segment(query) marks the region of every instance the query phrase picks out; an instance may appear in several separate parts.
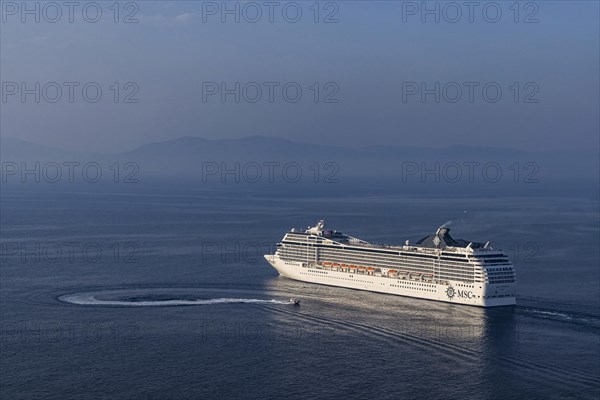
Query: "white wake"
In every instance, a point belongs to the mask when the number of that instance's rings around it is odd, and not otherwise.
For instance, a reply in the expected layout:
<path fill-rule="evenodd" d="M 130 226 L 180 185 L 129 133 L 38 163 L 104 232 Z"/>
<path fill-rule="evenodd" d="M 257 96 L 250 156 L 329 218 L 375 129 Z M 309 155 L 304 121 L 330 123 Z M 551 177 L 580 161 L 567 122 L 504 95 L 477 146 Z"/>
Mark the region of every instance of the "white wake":
<path fill-rule="evenodd" d="M 58 300 L 68 303 L 80 305 L 93 305 L 116 306 L 138 307 L 159 306 L 180 306 L 203 305 L 226 304 L 241 304 L 245 303 L 252 304 L 294 304 L 289 301 L 270 299 L 229 298 L 193 299 L 179 299 L 157 300 L 105 300 L 96 298 L 95 294 L 83 293 L 70 294 L 59 296 Z"/>

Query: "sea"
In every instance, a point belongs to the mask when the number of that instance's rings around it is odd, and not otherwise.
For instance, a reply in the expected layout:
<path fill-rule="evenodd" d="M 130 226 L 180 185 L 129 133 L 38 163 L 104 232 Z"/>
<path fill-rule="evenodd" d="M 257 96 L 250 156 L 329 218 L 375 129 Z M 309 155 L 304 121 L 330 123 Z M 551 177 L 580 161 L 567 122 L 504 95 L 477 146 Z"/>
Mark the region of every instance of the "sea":
<path fill-rule="evenodd" d="M 6 399 L 310 399 L 597 399 L 600 395 L 600 336 L 599 203 L 597 191 L 558 190 L 486 193 L 469 192 L 419 193 L 409 190 L 376 190 L 366 185 L 275 188 L 252 185 L 241 187 L 166 182 L 134 185 L 4 185 L 1 192 L 0 345 L 0 397 Z M 305 229 L 322 218 L 329 227 L 372 242 L 395 244 L 417 241 L 446 223 L 454 237 L 493 243 L 502 248 L 515 264 L 518 286 L 517 305 L 488 309 L 304 283 L 282 277 L 263 259 L 290 228 Z M 290 298 L 300 299 L 299 307 L 290 303 Z"/>

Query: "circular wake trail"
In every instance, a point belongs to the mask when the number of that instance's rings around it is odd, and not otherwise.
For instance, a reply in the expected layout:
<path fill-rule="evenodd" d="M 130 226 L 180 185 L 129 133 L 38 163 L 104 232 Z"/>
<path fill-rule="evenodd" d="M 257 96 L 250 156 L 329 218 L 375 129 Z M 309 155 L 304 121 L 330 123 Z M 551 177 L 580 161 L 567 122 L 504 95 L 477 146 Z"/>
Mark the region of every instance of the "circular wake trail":
<path fill-rule="evenodd" d="M 293 304 L 288 301 L 269 299 L 230 298 L 193 299 L 179 299 L 157 300 L 138 300 L 132 299 L 122 300 L 110 300 L 98 299 L 95 294 L 83 293 L 60 295 L 57 300 L 67 303 L 79 305 L 113 306 L 138 307 L 178 306 L 212 305 L 219 304 Z"/>

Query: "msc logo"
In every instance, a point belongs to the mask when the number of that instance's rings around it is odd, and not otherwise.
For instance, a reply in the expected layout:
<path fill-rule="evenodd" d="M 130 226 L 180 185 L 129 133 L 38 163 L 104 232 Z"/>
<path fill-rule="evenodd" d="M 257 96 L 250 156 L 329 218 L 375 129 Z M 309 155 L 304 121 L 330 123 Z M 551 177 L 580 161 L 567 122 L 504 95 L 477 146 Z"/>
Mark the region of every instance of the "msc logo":
<path fill-rule="evenodd" d="M 448 286 L 446 290 L 446 294 L 451 301 L 454 297 L 469 299 L 475 298 L 475 295 L 471 292 L 473 291 L 461 290 L 455 290 L 452 286 Z"/>

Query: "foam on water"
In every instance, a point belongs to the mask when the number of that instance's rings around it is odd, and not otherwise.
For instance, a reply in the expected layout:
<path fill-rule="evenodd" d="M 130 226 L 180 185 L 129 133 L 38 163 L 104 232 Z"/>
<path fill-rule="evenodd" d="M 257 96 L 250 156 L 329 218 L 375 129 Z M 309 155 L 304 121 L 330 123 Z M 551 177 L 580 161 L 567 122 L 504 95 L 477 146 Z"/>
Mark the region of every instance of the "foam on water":
<path fill-rule="evenodd" d="M 110 306 L 141 307 L 174 306 L 209 305 L 222 304 L 294 304 L 289 301 L 284 300 L 268 299 L 238 298 L 213 298 L 205 299 L 201 298 L 193 299 L 180 299 L 174 298 L 166 300 L 146 300 L 126 299 L 111 300 L 107 299 L 98 299 L 96 293 L 76 293 L 59 296 L 57 299 L 63 302 L 72 304 L 83 305 Z"/>

